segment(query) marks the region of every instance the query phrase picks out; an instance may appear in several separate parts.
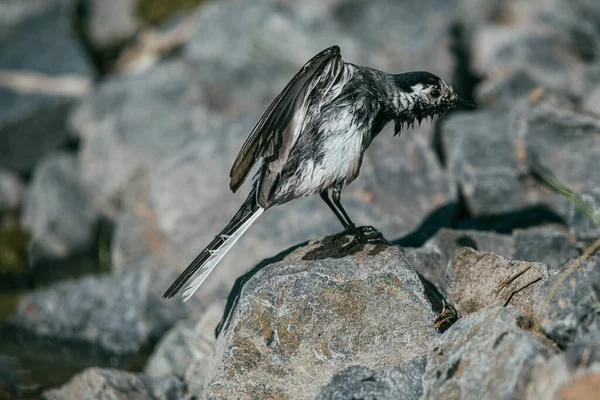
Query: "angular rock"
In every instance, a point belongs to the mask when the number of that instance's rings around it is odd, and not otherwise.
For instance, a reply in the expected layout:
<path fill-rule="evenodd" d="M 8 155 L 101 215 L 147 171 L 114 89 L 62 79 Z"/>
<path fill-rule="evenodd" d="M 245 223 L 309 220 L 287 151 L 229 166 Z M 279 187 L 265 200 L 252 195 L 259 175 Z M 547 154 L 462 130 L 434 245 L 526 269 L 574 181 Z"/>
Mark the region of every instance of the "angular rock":
<path fill-rule="evenodd" d="M 16 327 L 51 341 L 81 343 L 109 354 L 124 356 L 133 354 L 142 346 L 155 340 L 179 320 L 191 315 L 191 310 L 199 305 L 163 301 L 160 296 L 176 276 L 170 271 L 143 270 L 130 272 L 115 276 L 87 277 L 75 282 L 58 283 L 25 296 L 20 302 L 13 322 Z"/>
<path fill-rule="evenodd" d="M 543 338 L 521 328 L 529 321 L 516 311 L 508 308 L 492 307 L 480 312 L 471 314 L 460 319 L 433 344 L 428 354 L 426 370 L 423 380 L 424 392 L 422 399 L 438 399 L 487 398 L 491 399 L 510 398 L 522 398 L 532 369 L 545 363 L 555 351 Z"/>
<path fill-rule="evenodd" d="M 94 73 L 82 47 L 74 38 L 66 18 L 62 13 L 55 11 L 48 11 L 26 19 L 11 28 L 0 37 L 0 102 L 3 106 L 0 110 L 0 136 L 3 144 L 0 148 L 0 166 L 19 172 L 30 172 L 40 157 L 67 141 L 68 133 L 66 126 L 66 117 L 72 103 L 80 97 L 88 93 Z"/>
<path fill-rule="evenodd" d="M 88 39 L 97 50 L 102 50 L 121 45 L 135 35 L 139 28 L 141 23 L 137 14 L 138 0 L 88 0 L 86 19 L 84 23 Z"/>
<path fill-rule="evenodd" d="M 555 398 L 569 400 L 581 399 L 584 400 L 588 399 L 591 400 L 598 396 L 598 377 L 600 374 L 600 365 L 597 358 L 587 363 L 578 362 L 574 364 L 570 362 L 568 353 L 562 353 L 551 358 L 547 363 L 537 366 L 532 370 L 530 382 L 527 384 L 524 399 L 528 400 L 543 399 L 553 399 Z"/>
<path fill-rule="evenodd" d="M 560 46 L 560 34 L 540 27 L 524 26 L 514 30 L 509 27 L 499 27 L 491 25 L 478 30 L 472 45 L 474 71 L 483 76 L 490 76 L 501 74 L 505 71 L 516 71 L 521 70 L 537 80 L 543 86 L 566 93 L 581 94 L 585 92 L 583 77 L 584 65 L 578 57 L 570 52 L 567 48 Z"/>
<path fill-rule="evenodd" d="M 514 240 L 512 236 L 498 234 L 491 232 L 463 230 L 465 231 L 442 228 L 421 247 L 407 251 L 406 256 L 417 272 L 433 283 L 448 300 L 451 295 L 452 271 L 447 271 L 448 264 L 451 260 L 455 251 L 463 247 L 469 247 L 475 250 L 491 252 L 510 258 L 514 251 Z"/>
<path fill-rule="evenodd" d="M 518 156 L 511 137 L 511 123 L 504 110 L 484 110 L 474 113 L 458 113 L 445 120 L 442 126 L 442 136 L 448 167 L 451 174 L 459 183 L 469 211 L 474 216 L 504 213 L 524 207 L 528 203 L 522 178 L 523 172 L 519 167 Z"/>
<path fill-rule="evenodd" d="M 193 356 L 185 374 L 184 380 L 187 386 L 186 394 L 190 396 L 195 396 L 201 398 L 210 373 L 211 360 L 214 354 L 214 349 L 215 337 L 214 332 L 215 328 L 220 321 L 223 314 L 224 304 L 220 302 L 210 305 L 202 317 L 194 327 L 194 331 L 198 340 L 194 341 Z"/>
<path fill-rule="evenodd" d="M 169 377 L 155 378 L 113 369 L 105 369 L 94 367 L 88 369 L 72 378 L 70 382 L 60 388 L 49 390 L 44 393 L 44 398 L 52 400 L 88 399 L 95 398 L 108 398 L 116 400 L 141 399 L 169 400 L 181 398 L 183 394 L 183 384 L 175 378 Z"/>
<path fill-rule="evenodd" d="M 314 398 L 335 372 L 352 365 L 360 364 L 368 368 L 388 368 L 422 354 L 436 335 L 432 325 L 433 315 L 430 304 L 424 296 L 424 289 L 412 267 L 397 248 L 386 246 L 366 246 L 353 254 L 345 254 L 340 245 L 348 240 L 341 237 L 331 237 L 316 241 L 291 253 L 280 262 L 269 265 L 257 272 L 245 285 L 227 332 L 217 340 L 213 373 L 204 395 L 208 398 L 221 398 L 263 396 L 267 395 L 298 399 Z M 305 371 L 310 371 L 310 381 L 297 380 Z"/>
<path fill-rule="evenodd" d="M 580 113 L 542 101 L 532 107 L 523 120 L 522 133 L 526 147 L 527 157 L 540 163 L 546 168 L 561 182 L 577 191 L 584 189 L 590 190 L 600 187 L 600 175 L 595 161 L 600 157 L 600 118 Z"/>
<path fill-rule="evenodd" d="M 473 313 L 494 305 L 508 305 L 527 315 L 532 314 L 536 292 L 549 277 L 548 266 L 543 264 L 511 260 L 493 253 L 479 252 L 465 247 L 455 252 L 448 267 L 452 275 L 452 290 L 451 297 L 455 306 L 461 315 Z"/>
<path fill-rule="evenodd" d="M 328 385 L 323 388 L 316 400 L 338 400 L 353 399 L 376 400 L 394 400 L 398 399 L 413 400 L 418 400 L 423 393 L 422 380 L 426 364 L 426 356 L 421 356 L 386 370 L 374 371 L 368 368 L 357 366 L 350 367 L 336 374 Z"/>
<path fill-rule="evenodd" d="M 170 329 L 157 345 L 145 367 L 145 375 L 160 377 L 174 376 L 182 379 L 186 376 L 186 372 L 192 363 L 202 364 L 205 375 L 207 371 L 207 360 L 212 354 L 212 346 L 214 342 L 214 329 L 222 314 L 222 304 L 216 303 L 208 308 L 196 326 L 192 326 L 191 321 L 181 321 Z M 196 375 L 188 383 L 188 387 L 202 384 L 203 380 L 201 376 Z"/>
<path fill-rule="evenodd" d="M 600 341 L 600 319 L 597 311 L 600 300 L 600 254 L 596 254 L 583 261 L 575 260 L 566 265 L 561 271 L 554 274 L 551 279 L 546 280 L 540 288 L 536 296 L 534 312 L 544 333 L 558 344 L 561 348 L 565 348 L 575 341 L 581 336 L 596 342 Z"/>
<path fill-rule="evenodd" d="M 79 165 L 74 156 L 64 153 L 57 153 L 45 158 L 39 165 L 35 172 L 26 196 L 23 208 L 22 223 L 31 232 L 31 241 L 29 251 L 29 255 L 32 265 L 44 260 L 59 260 L 90 249 L 94 242 L 99 213 L 91 196 L 81 183 L 79 175 Z"/>
<path fill-rule="evenodd" d="M 594 0 L 577 0 L 573 1 L 561 0 L 547 0 L 541 3 L 546 7 L 540 8 L 539 13 L 544 21 L 551 27 L 561 33 L 560 37 L 563 43 L 568 47 L 575 50 L 583 58 L 587 60 L 591 60 L 600 55 L 600 10 L 597 4 Z"/>
<path fill-rule="evenodd" d="M 578 257 L 580 253 L 576 245 L 566 232 L 554 229 L 541 227 L 543 228 L 532 228 L 525 230 L 518 230 L 513 233 L 515 244 L 515 248 L 514 252 L 510 258 L 517 260 L 537 262 L 549 265 L 553 269 L 561 269 L 567 262 Z"/>
<path fill-rule="evenodd" d="M 533 77 L 526 71 L 520 69 L 510 73 L 488 79 L 476 87 L 476 97 L 479 104 L 484 104 L 490 106 L 497 107 L 501 106 L 508 107 L 516 106 L 516 102 L 524 97 L 529 96 L 536 89 L 540 87 L 540 82 Z"/>
<path fill-rule="evenodd" d="M 25 191 L 25 186 L 21 179 L 16 175 L 4 169 L 0 169 L 0 212 L 5 211 L 15 210 L 20 207 Z"/>

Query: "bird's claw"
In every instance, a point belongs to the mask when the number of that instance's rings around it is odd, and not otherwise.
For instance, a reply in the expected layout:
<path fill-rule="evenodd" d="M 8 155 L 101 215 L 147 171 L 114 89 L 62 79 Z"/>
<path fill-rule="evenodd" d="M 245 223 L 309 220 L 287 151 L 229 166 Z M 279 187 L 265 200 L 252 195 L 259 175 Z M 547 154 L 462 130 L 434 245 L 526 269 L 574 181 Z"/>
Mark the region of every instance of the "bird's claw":
<path fill-rule="evenodd" d="M 388 245 L 389 243 L 385 238 L 381 232 L 371 226 L 362 226 L 358 227 L 354 227 L 344 231 L 344 235 L 352 235 L 353 239 L 350 243 L 342 247 L 341 252 L 348 252 L 354 249 L 358 246 L 366 244 L 381 245 Z"/>

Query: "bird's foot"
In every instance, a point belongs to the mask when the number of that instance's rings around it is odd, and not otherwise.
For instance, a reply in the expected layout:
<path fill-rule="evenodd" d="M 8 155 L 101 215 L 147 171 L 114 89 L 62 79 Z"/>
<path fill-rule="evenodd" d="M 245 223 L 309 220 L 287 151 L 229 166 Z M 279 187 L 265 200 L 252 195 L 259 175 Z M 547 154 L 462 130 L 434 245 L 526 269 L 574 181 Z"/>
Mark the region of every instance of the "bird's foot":
<path fill-rule="evenodd" d="M 381 232 L 371 226 L 361 226 L 359 227 L 353 227 L 343 232 L 344 235 L 353 235 L 353 240 L 349 243 L 341 248 L 342 252 L 348 252 L 352 250 L 361 245 L 367 244 L 380 245 L 388 245 L 389 243 L 385 238 Z"/>
<path fill-rule="evenodd" d="M 354 239 L 360 243 L 367 244 L 384 245 L 388 245 L 389 243 L 385 238 L 381 232 L 371 226 L 362 226 L 354 228 L 351 233 L 354 237 Z"/>

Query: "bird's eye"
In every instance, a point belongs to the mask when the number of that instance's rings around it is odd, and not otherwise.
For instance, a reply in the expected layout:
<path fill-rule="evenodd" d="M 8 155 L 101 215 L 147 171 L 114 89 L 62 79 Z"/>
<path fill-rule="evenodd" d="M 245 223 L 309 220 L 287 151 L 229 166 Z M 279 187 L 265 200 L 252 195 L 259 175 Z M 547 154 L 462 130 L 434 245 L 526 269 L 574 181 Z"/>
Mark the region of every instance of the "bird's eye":
<path fill-rule="evenodd" d="M 431 96 L 435 98 L 439 97 L 441 94 L 440 90 L 436 88 L 435 88 L 430 91 Z"/>

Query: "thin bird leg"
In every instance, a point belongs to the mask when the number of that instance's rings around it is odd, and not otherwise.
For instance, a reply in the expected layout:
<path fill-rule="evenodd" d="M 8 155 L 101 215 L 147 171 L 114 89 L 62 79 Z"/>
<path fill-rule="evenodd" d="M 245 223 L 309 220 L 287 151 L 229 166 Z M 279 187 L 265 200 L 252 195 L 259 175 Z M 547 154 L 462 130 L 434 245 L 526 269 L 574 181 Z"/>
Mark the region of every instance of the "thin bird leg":
<path fill-rule="evenodd" d="M 362 243 L 379 244 L 389 244 L 389 242 L 385 239 L 381 233 L 371 226 L 363 226 L 357 227 L 347 214 L 341 203 L 341 190 L 338 186 L 324 190 L 320 194 L 322 198 L 338 218 L 344 227 L 345 232 L 354 236 L 354 240 L 347 247 L 353 247 L 358 244 Z"/>
<path fill-rule="evenodd" d="M 356 230 L 356 226 L 350 218 L 341 204 L 340 200 L 341 196 L 341 191 L 339 187 L 334 187 L 321 191 L 320 194 L 321 197 L 334 213 L 339 220 L 343 226 L 345 231 L 352 233 Z"/>

